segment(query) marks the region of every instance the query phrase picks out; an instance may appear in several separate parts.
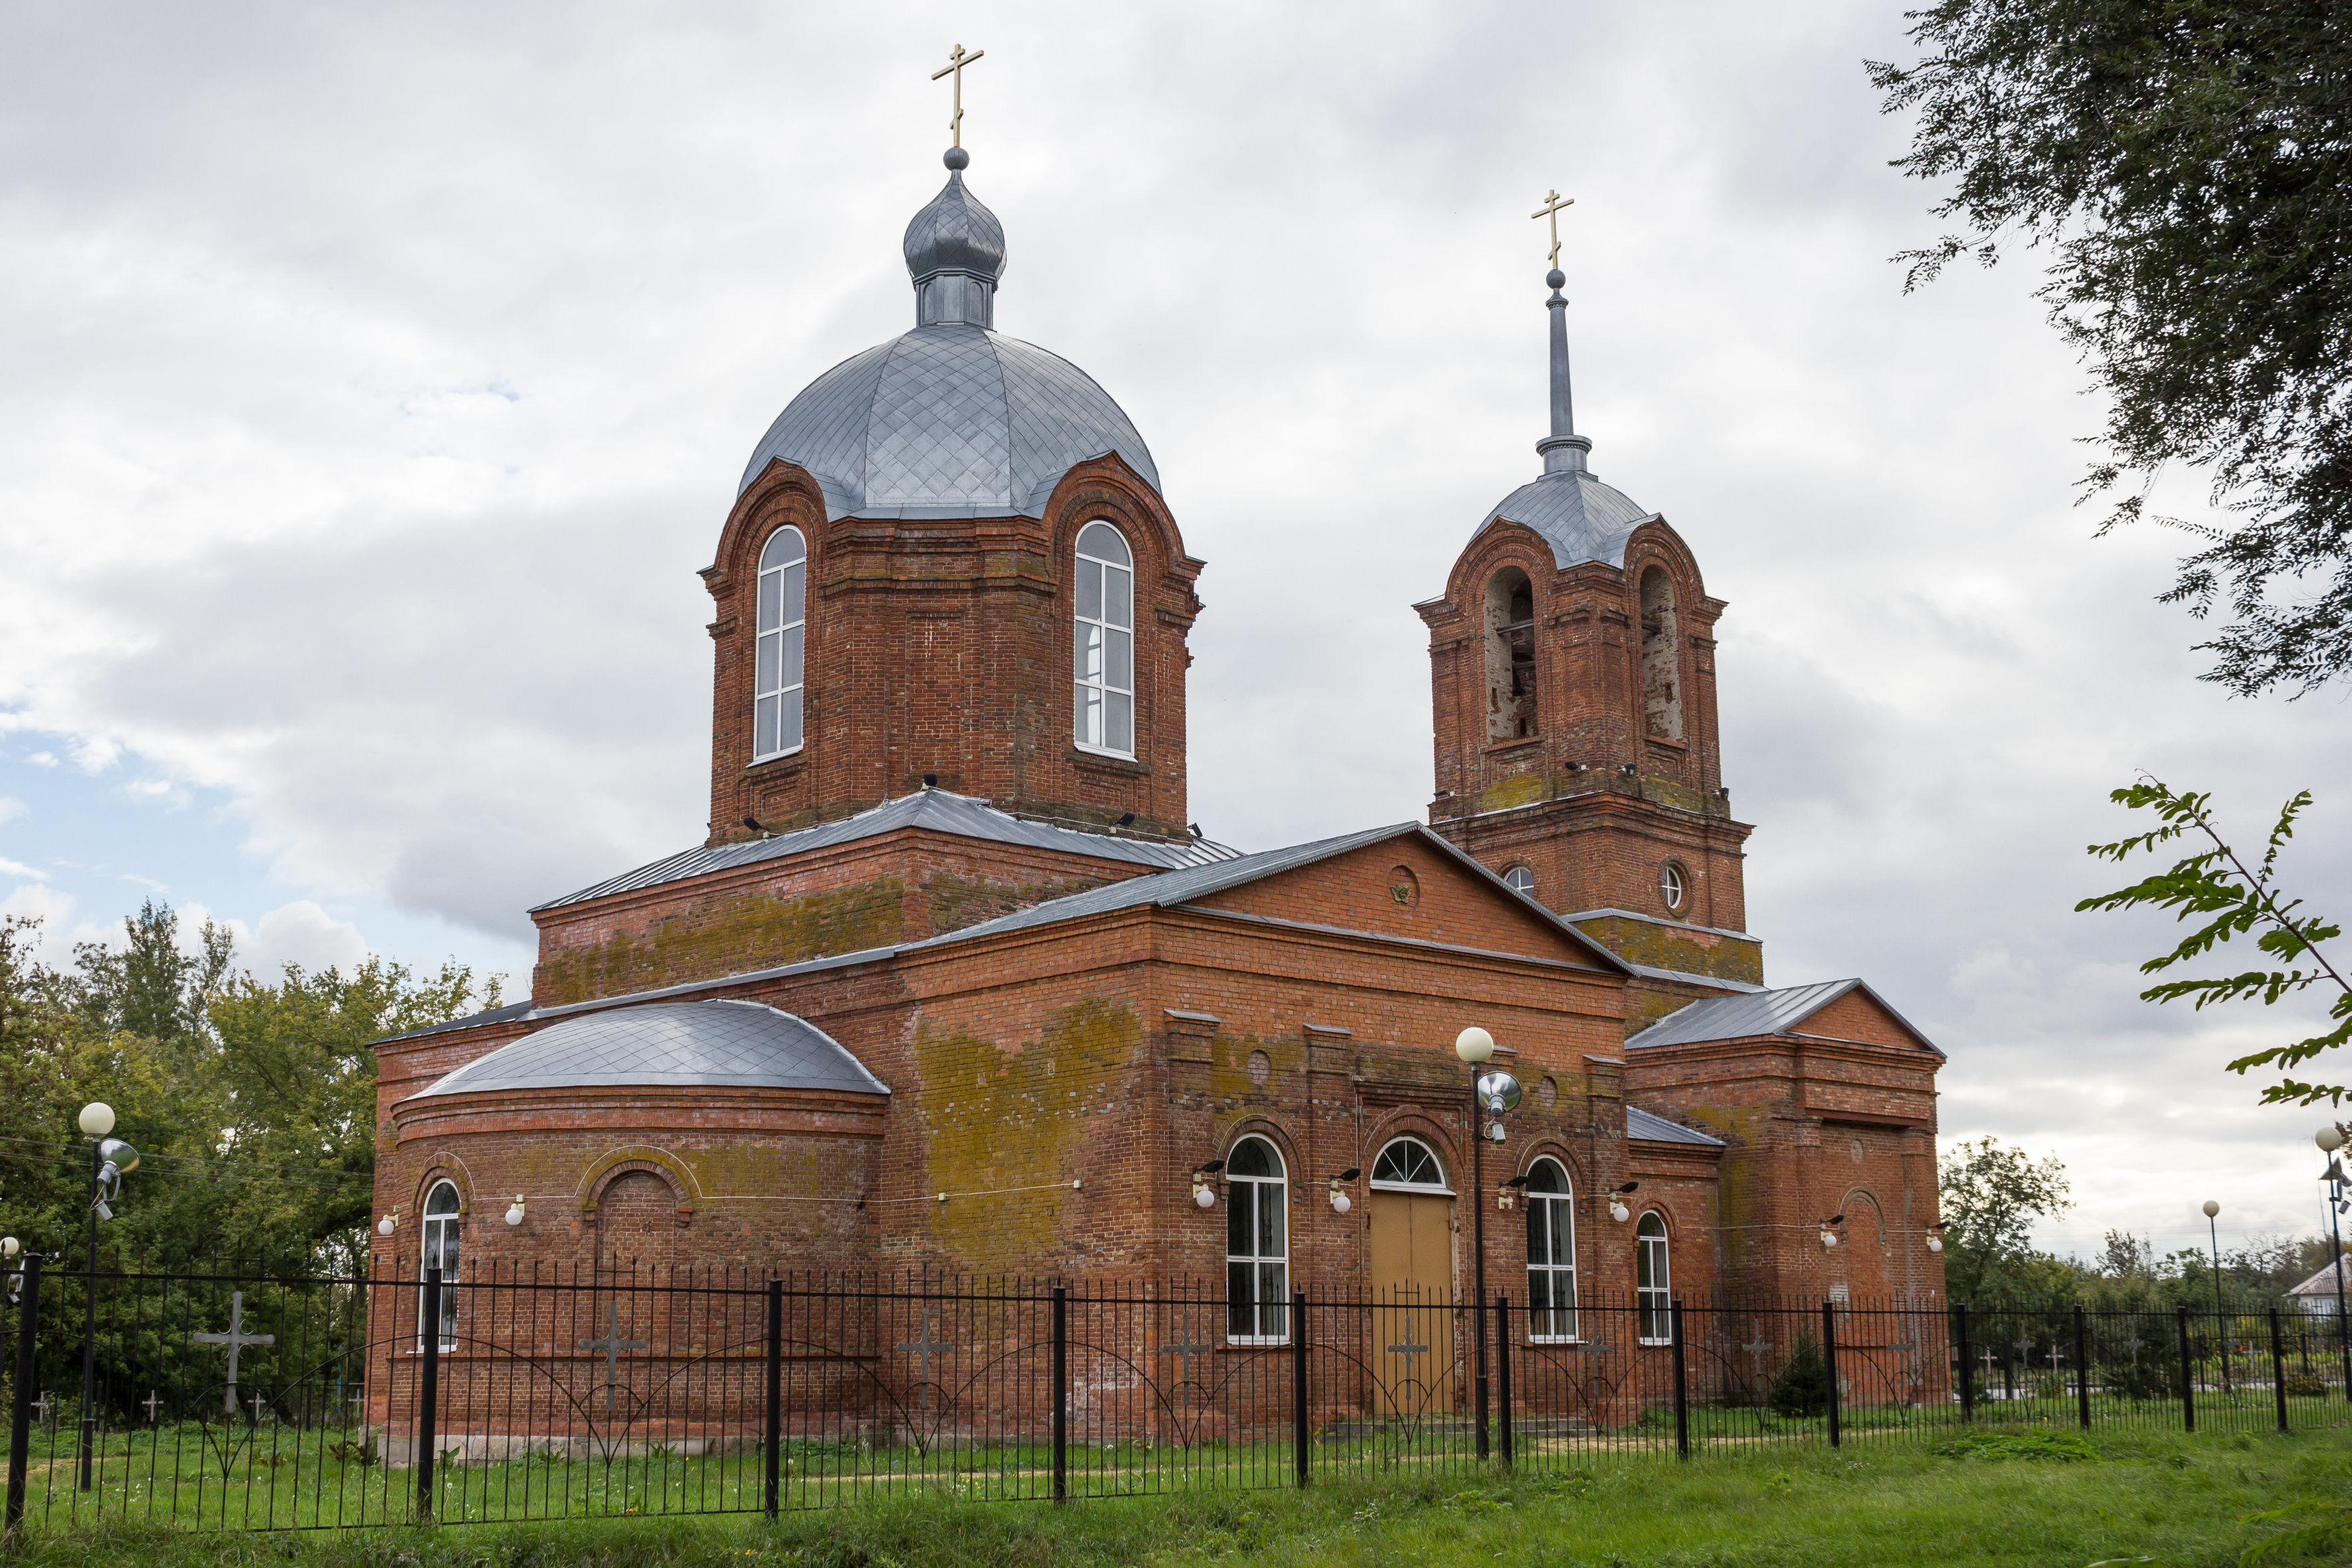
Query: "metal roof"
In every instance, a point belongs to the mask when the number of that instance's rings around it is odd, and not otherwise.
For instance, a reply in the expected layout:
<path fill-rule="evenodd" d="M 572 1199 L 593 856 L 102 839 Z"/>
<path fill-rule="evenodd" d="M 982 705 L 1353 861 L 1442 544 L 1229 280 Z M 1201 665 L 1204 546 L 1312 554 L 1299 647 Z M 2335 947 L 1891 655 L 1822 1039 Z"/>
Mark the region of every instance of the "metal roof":
<path fill-rule="evenodd" d="M 2289 1296 L 2325 1296 L 2332 1299 L 2337 1290 L 2337 1271 L 2343 1268 L 2346 1283 L 2352 1287 L 2352 1269 L 2346 1267 L 2352 1259 L 2347 1258 L 2324 1268 L 2286 1292 Z"/>
<path fill-rule="evenodd" d="M 1628 1139 L 1719 1147 L 1725 1147 L 1724 1141 L 1672 1121 L 1630 1104 L 1626 1109 Z"/>
<path fill-rule="evenodd" d="M 1160 483 L 1149 448 L 1118 404 L 1080 369 L 1045 350 L 992 331 L 994 283 L 1005 262 L 1002 226 L 951 174 L 948 186 L 909 224 L 903 247 L 918 287 L 919 325 L 907 334 L 853 356 L 816 378 L 787 405 L 755 448 L 742 477 L 739 496 L 776 459 L 797 465 L 819 479 L 830 518 L 951 518 L 1042 514 L 1060 477 L 1080 462 L 1114 453 L 1157 491 Z M 960 274 L 979 295 L 947 310 L 942 273 Z"/>
<path fill-rule="evenodd" d="M 1563 568 L 1590 561 L 1622 567 L 1627 542 L 1633 529 L 1658 517 L 1584 469 L 1549 472 L 1515 490 L 1489 512 L 1473 534 L 1475 538 L 1499 519 L 1519 523 L 1535 531 L 1551 544 L 1557 563 Z"/>
<path fill-rule="evenodd" d="M 591 1013 L 553 1024 L 447 1074 L 414 1098 L 497 1090 L 601 1087 L 733 1087 L 804 1089 L 886 1095 L 890 1091 L 834 1038 L 798 1016 L 759 1003 L 724 1000 L 648 1005 Z"/>
<path fill-rule="evenodd" d="M 533 1013 L 533 1004 L 527 1000 L 479 1013 L 373 1040 L 370 1045 L 382 1045 L 463 1029 L 484 1026 L 529 1018 Z"/>
<path fill-rule="evenodd" d="M 1739 993 L 1759 993 L 1766 989 L 1760 984 L 1694 972 L 1680 971 L 1631 963 L 1630 967 L 1635 974 L 1647 978 L 1691 984 Z"/>
<path fill-rule="evenodd" d="M 691 848 L 542 904 L 534 912 L 844 844 L 904 828 L 919 828 L 956 836 L 1163 868 L 1233 860 L 1241 852 L 1213 841 L 1167 842 L 1084 832 L 1017 818 L 993 808 L 986 801 L 930 788 L 837 821 L 764 839 Z"/>
<path fill-rule="evenodd" d="M 1850 979 L 1696 1001 L 1625 1041 L 1628 1049 L 1772 1036 L 1793 1032 L 1798 1025 L 1848 992 L 1861 990 L 1929 1050 L 1941 1057 L 1943 1053 L 1862 980 Z"/>

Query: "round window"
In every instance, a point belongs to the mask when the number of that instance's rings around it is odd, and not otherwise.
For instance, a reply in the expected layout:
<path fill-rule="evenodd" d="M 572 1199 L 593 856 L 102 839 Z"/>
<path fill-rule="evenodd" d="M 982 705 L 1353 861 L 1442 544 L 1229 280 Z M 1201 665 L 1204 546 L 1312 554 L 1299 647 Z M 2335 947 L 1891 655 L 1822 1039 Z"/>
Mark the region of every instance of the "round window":
<path fill-rule="evenodd" d="M 1664 905 L 1669 911 L 1678 913 L 1685 909 L 1688 894 L 1687 873 L 1680 864 L 1670 860 L 1660 866 L 1658 883 Z"/>
<path fill-rule="evenodd" d="M 1503 881 L 1515 891 L 1523 895 L 1532 896 L 1534 886 L 1533 872 L 1523 865 L 1513 865 L 1503 873 Z"/>

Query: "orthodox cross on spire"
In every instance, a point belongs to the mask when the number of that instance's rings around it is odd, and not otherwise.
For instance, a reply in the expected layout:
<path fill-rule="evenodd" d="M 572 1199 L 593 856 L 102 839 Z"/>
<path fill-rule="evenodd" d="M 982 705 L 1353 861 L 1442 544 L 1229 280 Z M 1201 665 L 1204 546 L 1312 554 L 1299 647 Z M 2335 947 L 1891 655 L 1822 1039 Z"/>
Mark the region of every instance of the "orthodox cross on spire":
<path fill-rule="evenodd" d="M 984 49 L 967 54 L 962 44 L 957 43 L 949 57 L 950 64 L 932 73 L 930 79 L 935 80 L 953 75 L 953 110 L 950 125 L 954 147 L 961 147 L 961 121 L 963 113 L 961 101 L 961 72 L 965 67 L 984 58 Z"/>
<path fill-rule="evenodd" d="M 1558 212 L 1573 204 L 1573 198 L 1562 198 L 1555 189 L 1547 193 L 1546 205 L 1530 215 L 1535 219 L 1549 218 L 1550 247 L 1549 254 L 1549 265 L 1556 270 L 1561 246 L 1558 234 L 1557 220 Z"/>

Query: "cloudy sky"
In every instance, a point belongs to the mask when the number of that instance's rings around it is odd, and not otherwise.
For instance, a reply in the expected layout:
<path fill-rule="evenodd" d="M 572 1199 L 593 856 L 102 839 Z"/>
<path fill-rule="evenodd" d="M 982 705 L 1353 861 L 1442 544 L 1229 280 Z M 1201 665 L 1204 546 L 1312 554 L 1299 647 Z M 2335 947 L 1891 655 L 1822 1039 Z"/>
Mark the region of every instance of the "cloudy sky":
<path fill-rule="evenodd" d="M 2232 702 L 2199 681 L 2194 624 L 2154 602 L 2182 542 L 2153 528 L 2098 541 L 2074 492 L 2098 411 L 2035 303 L 2030 256 L 1905 299 L 1889 255 L 1936 235 L 1926 189 L 1889 171 L 1906 129 L 1878 116 L 1860 61 L 1901 54 L 1900 0 L 1752 5 L 467 5 L 5 4 L 0 31 L 0 909 L 44 918 L 53 952 L 111 930 L 149 895 L 236 924 L 255 967 L 390 955 L 527 971 L 530 903 L 698 840 L 706 801 L 708 602 L 698 583 L 751 447 L 790 395 L 829 364 L 912 323 L 898 234 L 940 184 L 947 91 L 927 77 L 952 42 L 988 51 L 967 84 L 971 180 L 1010 236 L 999 326 L 1075 359 L 1119 399 L 1146 436 L 1203 576 L 1192 689 L 1194 814 L 1213 836 L 1253 849 L 1421 814 L 1431 788 L 1423 599 L 1489 506 L 1535 472 L 1544 413 L 1541 196 L 1561 189 L 1580 417 L 1600 473 L 1681 530 L 1720 597 L 1725 768 L 1750 840 L 1749 908 L 1776 983 L 1862 973 L 1949 1051 L 1941 1118 L 1948 1141 L 1989 1132 L 2067 1160 L 2082 1203 L 2046 1239 L 2090 1251 L 2108 1226 L 2190 1245 L 2206 1195 L 2224 1203 L 2223 1239 L 2315 1226 L 2310 1112 L 2267 1110 L 2219 1064 L 2287 1027 L 2259 1011 L 2204 1019 L 2137 1003 L 2136 963 L 2168 940 L 2165 921 L 2070 912 L 2111 880 L 2081 849 L 2129 826 L 2104 795 L 2140 769 L 2218 792 L 2249 833 L 2296 787 L 2321 794 L 2289 867 L 2324 906 L 2352 867 L 2343 696 Z M 2158 499 L 2194 516 L 2202 487 L 2179 474 Z"/>

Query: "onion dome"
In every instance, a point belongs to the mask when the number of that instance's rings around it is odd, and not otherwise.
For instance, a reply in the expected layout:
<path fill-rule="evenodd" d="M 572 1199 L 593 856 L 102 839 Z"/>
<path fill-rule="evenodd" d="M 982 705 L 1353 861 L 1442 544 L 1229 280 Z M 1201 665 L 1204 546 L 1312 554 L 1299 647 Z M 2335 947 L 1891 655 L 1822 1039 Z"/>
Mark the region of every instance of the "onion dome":
<path fill-rule="evenodd" d="M 948 184 L 909 222 L 902 247 L 918 300 L 915 330 L 843 362 L 811 383 L 780 415 L 751 456 L 738 491 L 747 490 L 773 460 L 810 471 L 823 486 L 829 518 L 935 518 L 1039 515 L 1062 476 L 1079 463 L 1114 453 L 1157 491 L 1157 468 L 1140 435 L 1114 400 L 1079 368 L 1041 348 L 993 331 L 993 298 L 1007 260 L 1003 225 L 962 184 L 968 154 L 951 148 Z"/>

